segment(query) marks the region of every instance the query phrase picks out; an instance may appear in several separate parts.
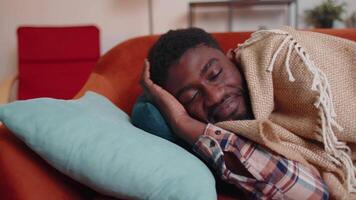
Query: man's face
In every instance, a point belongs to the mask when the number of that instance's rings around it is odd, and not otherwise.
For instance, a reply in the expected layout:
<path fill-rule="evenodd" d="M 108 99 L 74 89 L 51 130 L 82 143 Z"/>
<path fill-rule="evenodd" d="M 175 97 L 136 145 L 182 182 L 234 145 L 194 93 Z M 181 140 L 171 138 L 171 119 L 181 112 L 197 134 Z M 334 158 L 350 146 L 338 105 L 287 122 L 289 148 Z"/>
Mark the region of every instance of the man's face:
<path fill-rule="evenodd" d="M 201 121 L 213 123 L 229 120 L 249 119 L 252 115 L 249 106 L 248 92 L 241 73 L 233 63 L 219 50 L 202 45 L 200 45 L 185 52 L 177 63 L 171 66 L 168 72 L 168 76 L 164 88 L 176 97 L 180 101 L 191 116 Z"/>

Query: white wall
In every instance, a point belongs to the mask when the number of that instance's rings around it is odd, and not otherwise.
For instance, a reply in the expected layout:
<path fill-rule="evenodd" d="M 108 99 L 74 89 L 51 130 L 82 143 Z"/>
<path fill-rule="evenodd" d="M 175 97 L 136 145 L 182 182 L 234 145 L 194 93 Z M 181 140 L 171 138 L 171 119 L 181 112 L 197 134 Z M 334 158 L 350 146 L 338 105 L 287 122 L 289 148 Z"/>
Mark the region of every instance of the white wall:
<path fill-rule="evenodd" d="M 25 25 L 62 25 L 93 24 L 99 27 L 101 34 L 101 52 L 104 53 L 119 42 L 129 38 L 141 35 L 145 35 L 149 33 L 148 13 L 148 0 L 39 0 L 0 0 L 0 82 L 6 77 L 11 74 L 16 73 L 17 67 L 17 51 L 16 30 L 18 26 Z M 191 0 L 153 0 L 153 9 L 154 33 L 163 33 L 170 29 L 183 28 L 188 26 L 188 4 Z M 282 7 L 275 7 L 267 10 L 262 8 L 244 9 L 237 9 L 234 13 L 234 18 L 233 31 L 250 30 L 255 30 L 261 25 L 273 28 L 286 24 L 286 9 Z M 197 9 L 195 25 L 204 28 L 208 31 L 227 31 L 227 26 L 226 20 L 227 14 L 227 9 L 222 8 Z M 299 19 L 305 10 L 311 8 L 320 3 L 323 0 L 299 0 Z M 349 13 L 356 10 L 356 0 L 344 0 L 348 5 L 347 9 Z M 299 28 L 305 28 L 301 18 L 299 20 Z M 337 27 L 343 27 L 343 24 L 336 24 Z"/>

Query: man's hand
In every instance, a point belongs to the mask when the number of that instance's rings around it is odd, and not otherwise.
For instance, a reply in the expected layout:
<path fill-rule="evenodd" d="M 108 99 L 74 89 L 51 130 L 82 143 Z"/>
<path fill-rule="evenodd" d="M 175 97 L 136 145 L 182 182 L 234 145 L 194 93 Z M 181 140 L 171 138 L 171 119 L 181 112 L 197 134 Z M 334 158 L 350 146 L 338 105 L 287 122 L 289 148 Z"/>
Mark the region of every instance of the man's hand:
<path fill-rule="evenodd" d="M 154 83 L 153 82 L 150 78 L 150 74 L 149 71 L 150 67 L 149 62 L 145 59 L 145 64 L 143 74 L 142 72 L 141 84 L 151 100 L 157 105 L 159 109 L 168 121 L 173 128 L 178 128 L 176 127 L 175 127 L 179 121 L 185 118 L 189 117 L 189 116 L 185 109 L 181 104 L 174 96 L 164 89 L 158 85 Z"/>
<path fill-rule="evenodd" d="M 145 64 L 141 79 L 141 84 L 145 91 L 149 96 L 150 99 L 154 102 L 170 125 L 176 134 L 184 139 L 189 143 L 194 144 L 198 137 L 203 133 L 205 128 L 205 124 L 199 121 L 192 118 L 187 112 L 183 106 L 174 96 L 164 89 L 158 85 L 154 83 L 150 78 L 150 67 L 149 62 L 145 59 Z"/>

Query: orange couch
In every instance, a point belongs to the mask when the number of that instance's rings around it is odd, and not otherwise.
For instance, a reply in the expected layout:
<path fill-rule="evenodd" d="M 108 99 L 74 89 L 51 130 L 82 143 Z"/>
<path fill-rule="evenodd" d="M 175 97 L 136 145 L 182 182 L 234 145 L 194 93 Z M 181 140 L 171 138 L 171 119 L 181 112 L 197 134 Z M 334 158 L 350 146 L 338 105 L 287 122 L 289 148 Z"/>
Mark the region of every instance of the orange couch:
<path fill-rule="evenodd" d="M 30 200 L 52 199 L 53 200 L 66 199 L 71 200 L 90 199 L 98 195 L 94 191 L 66 177 L 55 170 L 27 147 L 19 140 L 4 126 L 0 126 L 0 198 L 7 200 L 13 199 Z M 76 96 L 75 98 L 82 96 L 86 90 L 91 90 L 101 94 L 108 98 L 115 104 L 126 112 L 130 113 L 136 98 L 141 92 L 139 84 L 139 80 L 144 60 L 151 45 L 157 40 L 158 35 L 140 37 L 128 40 L 116 46 L 108 52 L 99 60 L 85 85 Z M 250 32 L 235 32 L 231 33 L 215 33 L 214 36 L 225 51 L 230 48 L 234 48 L 237 43 L 241 43 L 250 36 Z M 334 35 L 356 41 L 356 29 L 316 29 L 315 31 L 324 33 Z M 232 198 L 224 192 L 219 194 L 219 200 L 227 200 Z"/>

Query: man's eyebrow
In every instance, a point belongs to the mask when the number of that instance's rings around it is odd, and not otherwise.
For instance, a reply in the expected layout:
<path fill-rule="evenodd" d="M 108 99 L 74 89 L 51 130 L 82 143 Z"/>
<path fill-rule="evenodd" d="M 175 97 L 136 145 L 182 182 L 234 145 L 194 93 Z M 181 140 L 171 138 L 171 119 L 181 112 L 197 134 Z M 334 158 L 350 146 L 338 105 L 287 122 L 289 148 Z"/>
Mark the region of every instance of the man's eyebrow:
<path fill-rule="evenodd" d="M 212 65 L 213 63 L 217 62 L 217 59 L 215 58 L 211 58 L 204 66 L 200 73 L 200 76 L 204 75 L 209 69 Z"/>

